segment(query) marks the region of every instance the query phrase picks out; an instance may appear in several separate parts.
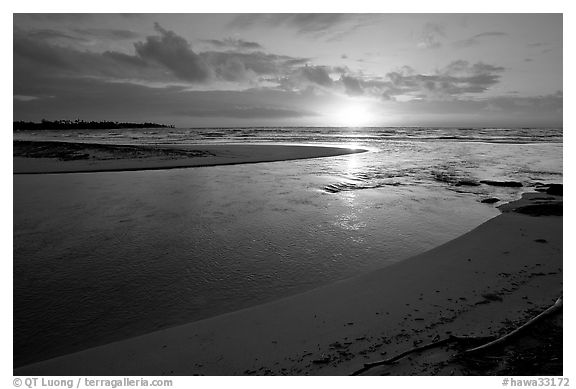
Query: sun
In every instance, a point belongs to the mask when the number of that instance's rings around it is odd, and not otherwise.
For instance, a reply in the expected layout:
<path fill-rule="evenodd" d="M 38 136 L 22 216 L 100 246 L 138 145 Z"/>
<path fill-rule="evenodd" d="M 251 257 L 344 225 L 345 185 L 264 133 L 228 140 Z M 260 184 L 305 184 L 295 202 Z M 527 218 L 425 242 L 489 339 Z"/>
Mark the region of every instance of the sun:
<path fill-rule="evenodd" d="M 373 116 L 365 105 L 356 103 L 352 103 L 341 106 L 339 110 L 335 112 L 335 116 L 334 119 L 339 126 L 352 127 L 359 127 L 366 126 L 372 122 Z"/>

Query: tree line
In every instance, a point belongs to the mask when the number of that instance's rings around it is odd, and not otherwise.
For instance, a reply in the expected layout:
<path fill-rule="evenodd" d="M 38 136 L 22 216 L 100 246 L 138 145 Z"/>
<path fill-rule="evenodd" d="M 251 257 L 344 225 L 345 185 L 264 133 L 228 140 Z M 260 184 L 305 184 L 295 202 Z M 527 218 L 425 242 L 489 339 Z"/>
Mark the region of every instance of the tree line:
<path fill-rule="evenodd" d="M 24 130 L 55 130 L 90 129 L 113 129 L 136 128 L 174 128 L 174 125 L 168 125 L 149 122 L 140 123 L 109 121 L 86 121 L 78 119 L 76 120 L 59 120 L 51 121 L 43 119 L 39 122 L 13 121 L 13 131 Z"/>

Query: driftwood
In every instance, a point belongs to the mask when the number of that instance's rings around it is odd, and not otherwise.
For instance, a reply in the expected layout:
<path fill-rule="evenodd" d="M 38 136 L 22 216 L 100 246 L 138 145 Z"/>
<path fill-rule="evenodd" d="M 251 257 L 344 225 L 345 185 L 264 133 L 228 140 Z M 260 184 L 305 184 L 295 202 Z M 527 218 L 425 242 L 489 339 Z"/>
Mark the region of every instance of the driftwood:
<path fill-rule="evenodd" d="M 361 369 L 354 371 L 351 375 L 359 375 L 377 366 L 390 365 L 405 357 L 410 354 L 441 346 L 453 342 L 459 342 L 484 339 L 494 339 L 494 336 L 482 337 L 470 337 L 450 335 L 448 338 L 434 341 L 425 345 L 410 349 L 388 359 L 365 363 Z M 467 354 L 487 349 L 487 348 L 504 343 L 519 332 L 525 329 L 541 319 L 554 313 L 562 309 L 563 301 L 561 296 L 552 306 L 519 327 L 505 335 L 482 345 L 471 349 L 466 350 L 461 354 Z"/>
<path fill-rule="evenodd" d="M 544 311 L 519 327 L 505 335 L 493 341 L 483 345 L 464 351 L 464 353 L 471 353 L 483 350 L 496 345 L 502 344 L 515 335 L 541 319 L 554 313 L 562 309 L 563 303 L 562 297 L 560 297 L 554 304 Z"/>
<path fill-rule="evenodd" d="M 393 364 L 410 354 L 429 349 L 453 342 L 463 341 L 468 340 L 489 339 L 493 339 L 495 337 L 461 337 L 452 335 L 447 338 L 431 342 L 425 345 L 413 348 L 403 352 L 395 356 L 388 359 L 365 363 L 362 368 L 352 373 L 351 375 L 359 375 L 370 369 L 374 367 Z"/>

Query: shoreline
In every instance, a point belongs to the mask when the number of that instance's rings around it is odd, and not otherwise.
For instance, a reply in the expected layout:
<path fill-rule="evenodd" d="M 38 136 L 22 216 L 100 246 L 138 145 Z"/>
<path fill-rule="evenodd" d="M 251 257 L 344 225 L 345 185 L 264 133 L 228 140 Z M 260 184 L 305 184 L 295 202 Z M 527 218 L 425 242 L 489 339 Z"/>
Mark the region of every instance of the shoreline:
<path fill-rule="evenodd" d="M 58 174 L 157 170 L 261 163 L 339 156 L 366 152 L 369 150 L 326 146 L 235 144 L 189 145 L 122 145 L 49 141 L 13 141 L 13 174 Z"/>
<path fill-rule="evenodd" d="M 385 358 L 448 334 L 472 336 L 500 335 L 552 304 L 562 293 L 562 236 L 561 197 L 538 193 L 526 193 L 523 198 L 500 207 L 503 213 L 444 245 L 373 272 L 269 303 L 124 340 L 14 369 L 14 375 L 321 375 L 347 375 L 361 367 L 366 362 Z M 436 350 L 431 360 L 407 360 L 390 367 L 376 369 L 370 374 L 451 374 L 462 375 L 467 373 L 466 367 L 444 360 L 450 356 L 450 350 Z M 539 212 L 523 212 L 537 208 Z"/>

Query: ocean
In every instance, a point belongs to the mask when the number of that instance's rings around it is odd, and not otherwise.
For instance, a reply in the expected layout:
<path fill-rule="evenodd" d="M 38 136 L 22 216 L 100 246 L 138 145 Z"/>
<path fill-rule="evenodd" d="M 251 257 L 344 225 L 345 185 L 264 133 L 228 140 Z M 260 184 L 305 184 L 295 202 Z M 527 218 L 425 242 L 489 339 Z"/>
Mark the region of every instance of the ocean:
<path fill-rule="evenodd" d="M 381 268 L 447 242 L 499 214 L 495 205 L 515 199 L 539 183 L 562 183 L 562 129 L 352 128 L 214 128 L 208 129 L 108 130 L 14 132 L 14 140 L 51 140 L 123 144 L 163 144 L 254 143 L 333 145 L 368 149 L 366 153 L 334 157 L 242 165 L 149 171 L 36 175 L 14 175 L 14 362 L 17 366 L 267 302 Z M 521 182 L 523 187 L 503 187 L 469 184 L 485 180 Z M 493 205 L 480 202 L 493 196 L 502 201 Z"/>

